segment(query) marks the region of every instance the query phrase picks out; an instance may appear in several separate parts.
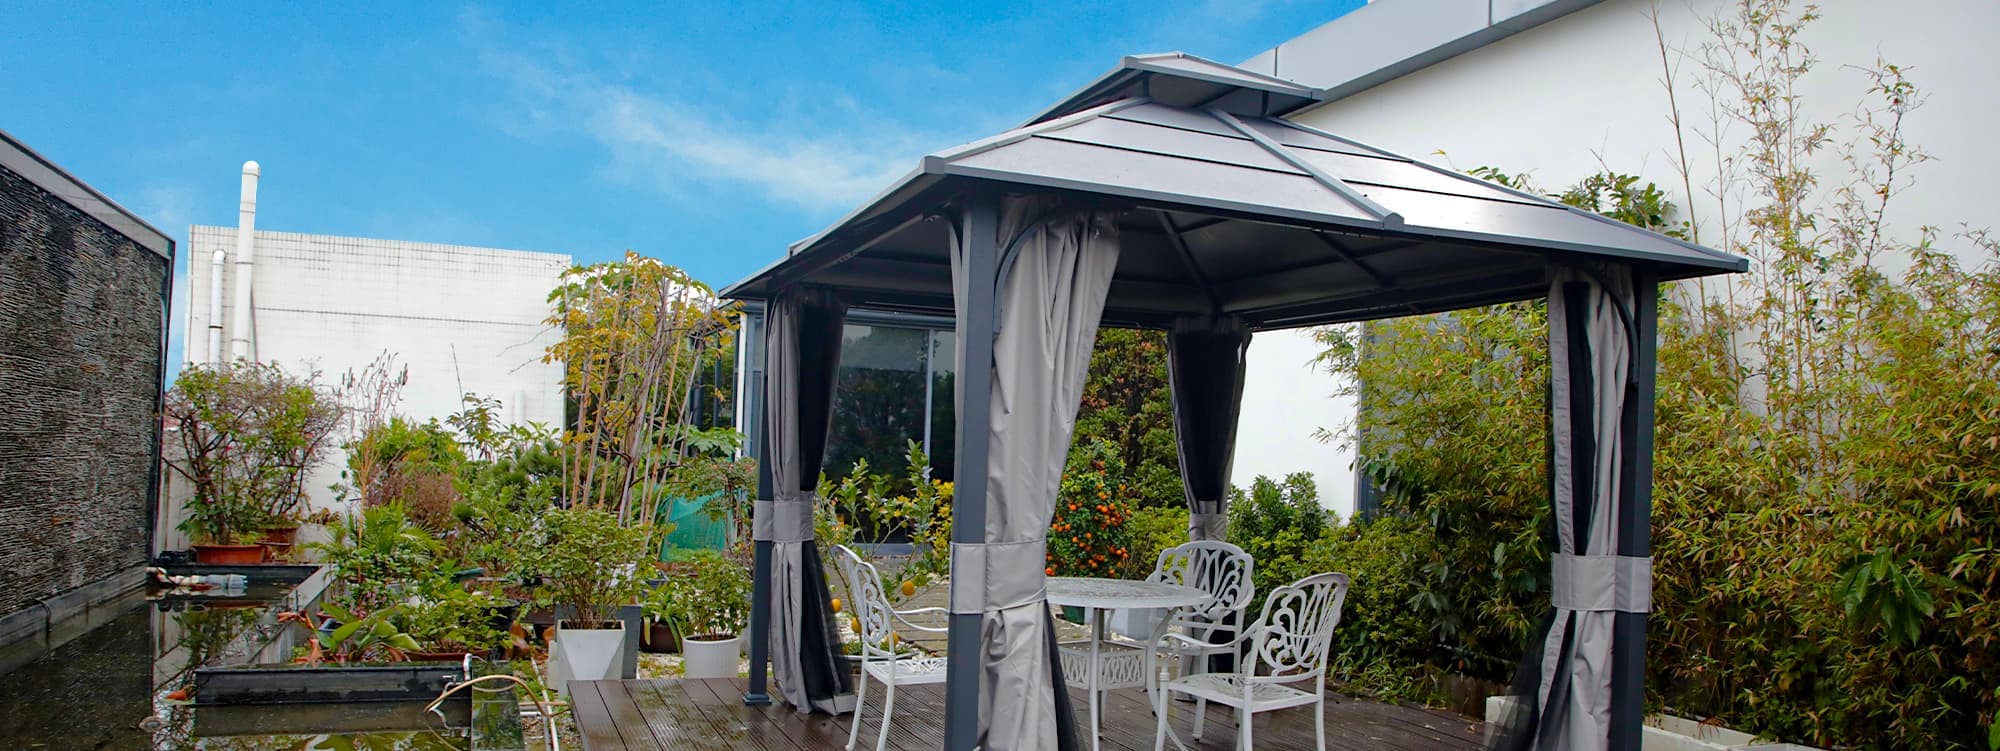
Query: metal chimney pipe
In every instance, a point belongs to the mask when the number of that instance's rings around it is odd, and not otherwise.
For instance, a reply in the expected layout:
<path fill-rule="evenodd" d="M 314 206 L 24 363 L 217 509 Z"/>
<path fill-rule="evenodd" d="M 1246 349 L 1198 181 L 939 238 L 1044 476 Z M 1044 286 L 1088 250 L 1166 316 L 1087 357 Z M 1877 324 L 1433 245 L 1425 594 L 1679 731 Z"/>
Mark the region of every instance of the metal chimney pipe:
<path fill-rule="evenodd" d="M 252 337 L 252 291 L 254 275 L 254 225 L 256 209 L 256 196 L 261 167 L 254 160 L 243 164 L 239 218 L 236 242 L 235 273 L 232 318 L 229 330 L 231 342 L 231 359 L 254 360 L 255 354 Z"/>
<path fill-rule="evenodd" d="M 218 248 L 213 252 L 211 264 L 211 277 L 209 285 L 209 311 L 208 316 L 206 362 L 211 365 L 220 365 L 225 359 L 223 352 L 223 336 L 224 326 L 222 321 L 224 292 L 223 285 L 227 254 L 225 250 Z"/>

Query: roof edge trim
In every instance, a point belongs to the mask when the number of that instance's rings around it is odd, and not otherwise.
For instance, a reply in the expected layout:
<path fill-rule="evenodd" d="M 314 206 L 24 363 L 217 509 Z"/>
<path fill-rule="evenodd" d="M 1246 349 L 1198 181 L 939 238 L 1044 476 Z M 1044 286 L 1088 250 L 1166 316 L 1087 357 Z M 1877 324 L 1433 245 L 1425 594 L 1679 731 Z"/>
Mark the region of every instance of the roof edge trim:
<path fill-rule="evenodd" d="M 174 242 L 168 235 L 43 156 L 0 128 L 0 166 L 20 175 L 30 183 L 56 197 L 122 235 L 162 257 L 170 260 L 174 259 Z"/>
<path fill-rule="evenodd" d="M 1604 0 L 1398 0 L 1394 2 L 1372 2 L 1243 61 L 1237 66 L 1263 74 L 1323 88 L 1324 96 L 1315 106 L 1351 96 L 1600 3 Z M 1330 66 L 1323 64 L 1337 49 L 1339 61 Z"/>

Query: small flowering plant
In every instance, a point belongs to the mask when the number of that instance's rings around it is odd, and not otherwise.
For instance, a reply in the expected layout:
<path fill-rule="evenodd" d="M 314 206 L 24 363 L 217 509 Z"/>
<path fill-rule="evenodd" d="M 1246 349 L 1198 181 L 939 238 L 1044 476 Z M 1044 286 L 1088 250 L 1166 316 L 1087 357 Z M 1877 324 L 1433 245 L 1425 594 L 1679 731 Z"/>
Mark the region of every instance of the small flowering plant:
<path fill-rule="evenodd" d="M 1047 543 L 1047 575 L 1116 577 L 1131 555 L 1130 531 L 1127 525 L 1131 510 L 1125 500 L 1124 467 L 1122 460 L 1112 445 L 1102 441 L 1093 441 L 1072 449 L 1061 483 Z"/>

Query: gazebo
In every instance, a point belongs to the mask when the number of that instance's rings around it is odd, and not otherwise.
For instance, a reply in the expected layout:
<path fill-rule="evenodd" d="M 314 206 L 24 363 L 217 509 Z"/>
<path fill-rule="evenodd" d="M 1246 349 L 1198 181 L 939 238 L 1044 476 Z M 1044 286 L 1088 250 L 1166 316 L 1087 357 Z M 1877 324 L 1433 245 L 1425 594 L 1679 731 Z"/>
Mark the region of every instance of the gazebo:
<path fill-rule="evenodd" d="M 1639 749 L 1646 614 L 1650 608 L 1649 508 L 1658 284 L 1665 281 L 1745 270 L 1747 261 L 1283 120 L 1322 99 L 1320 90 L 1175 52 L 1135 57 L 1014 130 L 924 157 L 917 169 L 825 231 L 793 245 L 782 259 L 723 291 L 723 297 L 765 301 L 765 416 L 760 489 L 754 505 L 755 594 L 748 701 L 765 701 L 767 659 L 784 699 L 802 711 L 847 711 L 853 702 L 812 531 L 813 492 L 824 452 L 844 315 L 852 307 L 952 316 L 958 338 L 956 485 L 951 558 L 946 749 L 1072 749 L 1076 742 L 1043 594 L 1044 542 L 1096 331 L 1100 325 L 1167 330 L 1175 427 L 1194 539 L 1220 539 L 1248 343 L 1254 332 L 1429 313 L 1546 297 L 1550 319 L 1551 497 L 1557 522 L 1550 627 L 1542 645 L 1528 650 L 1536 690 L 1523 696 L 1528 736 L 1558 748 Z"/>

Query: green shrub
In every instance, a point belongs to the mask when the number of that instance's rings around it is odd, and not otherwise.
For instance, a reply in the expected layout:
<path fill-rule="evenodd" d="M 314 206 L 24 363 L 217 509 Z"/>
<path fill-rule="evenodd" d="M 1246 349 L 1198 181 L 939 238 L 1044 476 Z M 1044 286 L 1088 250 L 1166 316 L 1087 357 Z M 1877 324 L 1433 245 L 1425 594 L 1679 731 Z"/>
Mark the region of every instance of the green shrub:
<path fill-rule="evenodd" d="M 416 595 L 397 608 L 393 620 L 398 628 L 419 644 L 421 651 L 487 653 L 508 645 L 508 633 L 494 625 L 494 617 L 502 603 L 500 598 L 489 593 L 466 590 L 447 575 L 433 575 L 418 587 Z"/>
<path fill-rule="evenodd" d="M 442 548 L 433 535 L 410 520 L 401 505 L 393 503 L 366 509 L 331 528 L 332 536 L 328 542 L 311 544 L 343 584 L 342 598 L 363 613 L 374 612 L 397 600 L 405 584 L 418 581 L 449 565 L 438 558 Z"/>
<path fill-rule="evenodd" d="M 1429 699 L 1419 675 L 1408 671 L 1416 656 L 1428 656 L 1433 663 L 1450 665 L 1450 655 L 1440 652 L 1432 635 L 1432 622 L 1413 604 L 1426 590 L 1418 575 L 1424 564 L 1425 553 L 1435 545 L 1429 526 L 1406 517 L 1390 515 L 1333 528 L 1307 546 L 1300 568 L 1312 572 L 1339 572 L 1350 576 L 1350 587 L 1339 626 L 1334 633 L 1332 670 L 1350 683 L 1373 691 L 1386 698 L 1423 701 Z"/>
<path fill-rule="evenodd" d="M 421 423 L 401 417 L 394 417 L 367 430 L 359 439 L 348 443 L 347 467 L 342 474 L 344 484 L 334 486 L 337 492 L 365 508 L 392 503 L 400 504 L 414 522 L 438 534 L 449 530 L 451 509 L 461 499 L 457 486 L 466 458 L 453 432 L 435 420 Z"/>
<path fill-rule="evenodd" d="M 717 551 L 704 550 L 690 552 L 685 560 L 675 565 L 664 583 L 649 592 L 642 604 L 646 617 L 669 624 L 677 635 L 696 638 L 741 633 L 746 627 L 752 594 L 752 583 L 748 566 Z"/>
<path fill-rule="evenodd" d="M 590 506 L 546 510 L 540 517 L 526 566 L 539 580 L 538 605 L 569 607 L 571 621 L 584 626 L 612 621 L 618 608 L 635 602 L 645 589 L 640 567 L 652 557 L 655 528 L 640 526 L 628 527 L 621 525 L 616 514 Z"/>
<path fill-rule="evenodd" d="M 817 495 L 823 500 L 815 508 L 815 535 L 824 561 L 834 561 L 831 545 L 846 545 L 865 557 L 866 547 L 855 548 L 855 543 L 870 545 L 890 542 L 904 534 L 912 546 L 912 555 L 897 568 L 902 577 L 917 587 L 948 571 L 954 483 L 932 478 L 930 459 L 917 441 L 905 441 L 905 469 L 901 476 L 871 474 L 865 457 L 836 482 L 821 476 Z"/>
<path fill-rule="evenodd" d="M 1189 511 L 1184 507 L 1141 507 L 1133 511 L 1128 521 L 1131 550 L 1123 576 L 1132 579 L 1142 579 L 1152 573 L 1162 551 L 1188 542 Z"/>
<path fill-rule="evenodd" d="M 1903 123 L 1924 97 L 1895 64 L 1844 66 L 1869 86 L 1856 118 L 1838 124 L 1812 121 L 1789 91 L 1809 90 L 1816 62 L 1800 42 L 1819 12 L 1777 0 L 1746 0 L 1726 8 L 1698 53 L 1699 84 L 1723 95 L 1723 125 L 1757 133 L 1717 161 L 1755 166 L 1729 185 L 1745 198 L 1726 215 L 1705 217 L 1709 242 L 1752 259 L 1750 275 L 1668 287 L 1661 307 L 1653 502 L 1654 610 L 1649 621 L 1647 699 L 1656 707 L 1795 742 L 1862 749 L 1999 747 L 2000 671 L 1994 640 L 2000 629 L 2000 344 L 2000 245 L 1978 230 L 1952 238 L 1984 260 L 1976 270 L 1960 267 L 1930 228 L 1898 240 L 1885 222 L 1912 166 L 1929 158 L 1904 138 Z M 1504 679 L 1500 655 L 1520 656 L 1533 616 L 1546 611 L 1546 321 L 1542 304 L 1526 303 L 1374 325 L 1365 353 L 1350 331 L 1325 331 L 1326 364 L 1358 379 L 1365 418 L 1355 435 L 1363 468 L 1388 490 L 1385 511 L 1417 525 L 1430 539 L 1410 564 L 1408 609 L 1432 629 L 1425 640 L 1378 638 L 1385 654 L 1358 674 L 1411 676 L 1444 669 Z M 1560 198 L 1651 229 L 1692 234 L 1654 185 L 1608 173 L 1587 179 Z M 1829 165 L 1844 170 L 1817 175 L 1805 165 Z"/>
<path fill-rule="evenodd" d="M 1316 572 L 1304 562 L 1305 553 L 1329 528 L 1331 515 L 1321 507 L 1316 485 L 1310 473 L 1299 472 L 1287 475 L 1281 483 L 1262 476 L 1256 477 L 1248 489 L 1232 487 L 1228 507 L 1228 540 L 1250 553 L 1255 561 L 1253 578 L 1259 598 L 1252 608 L 1260 608 L 1262 594 Z"/>

